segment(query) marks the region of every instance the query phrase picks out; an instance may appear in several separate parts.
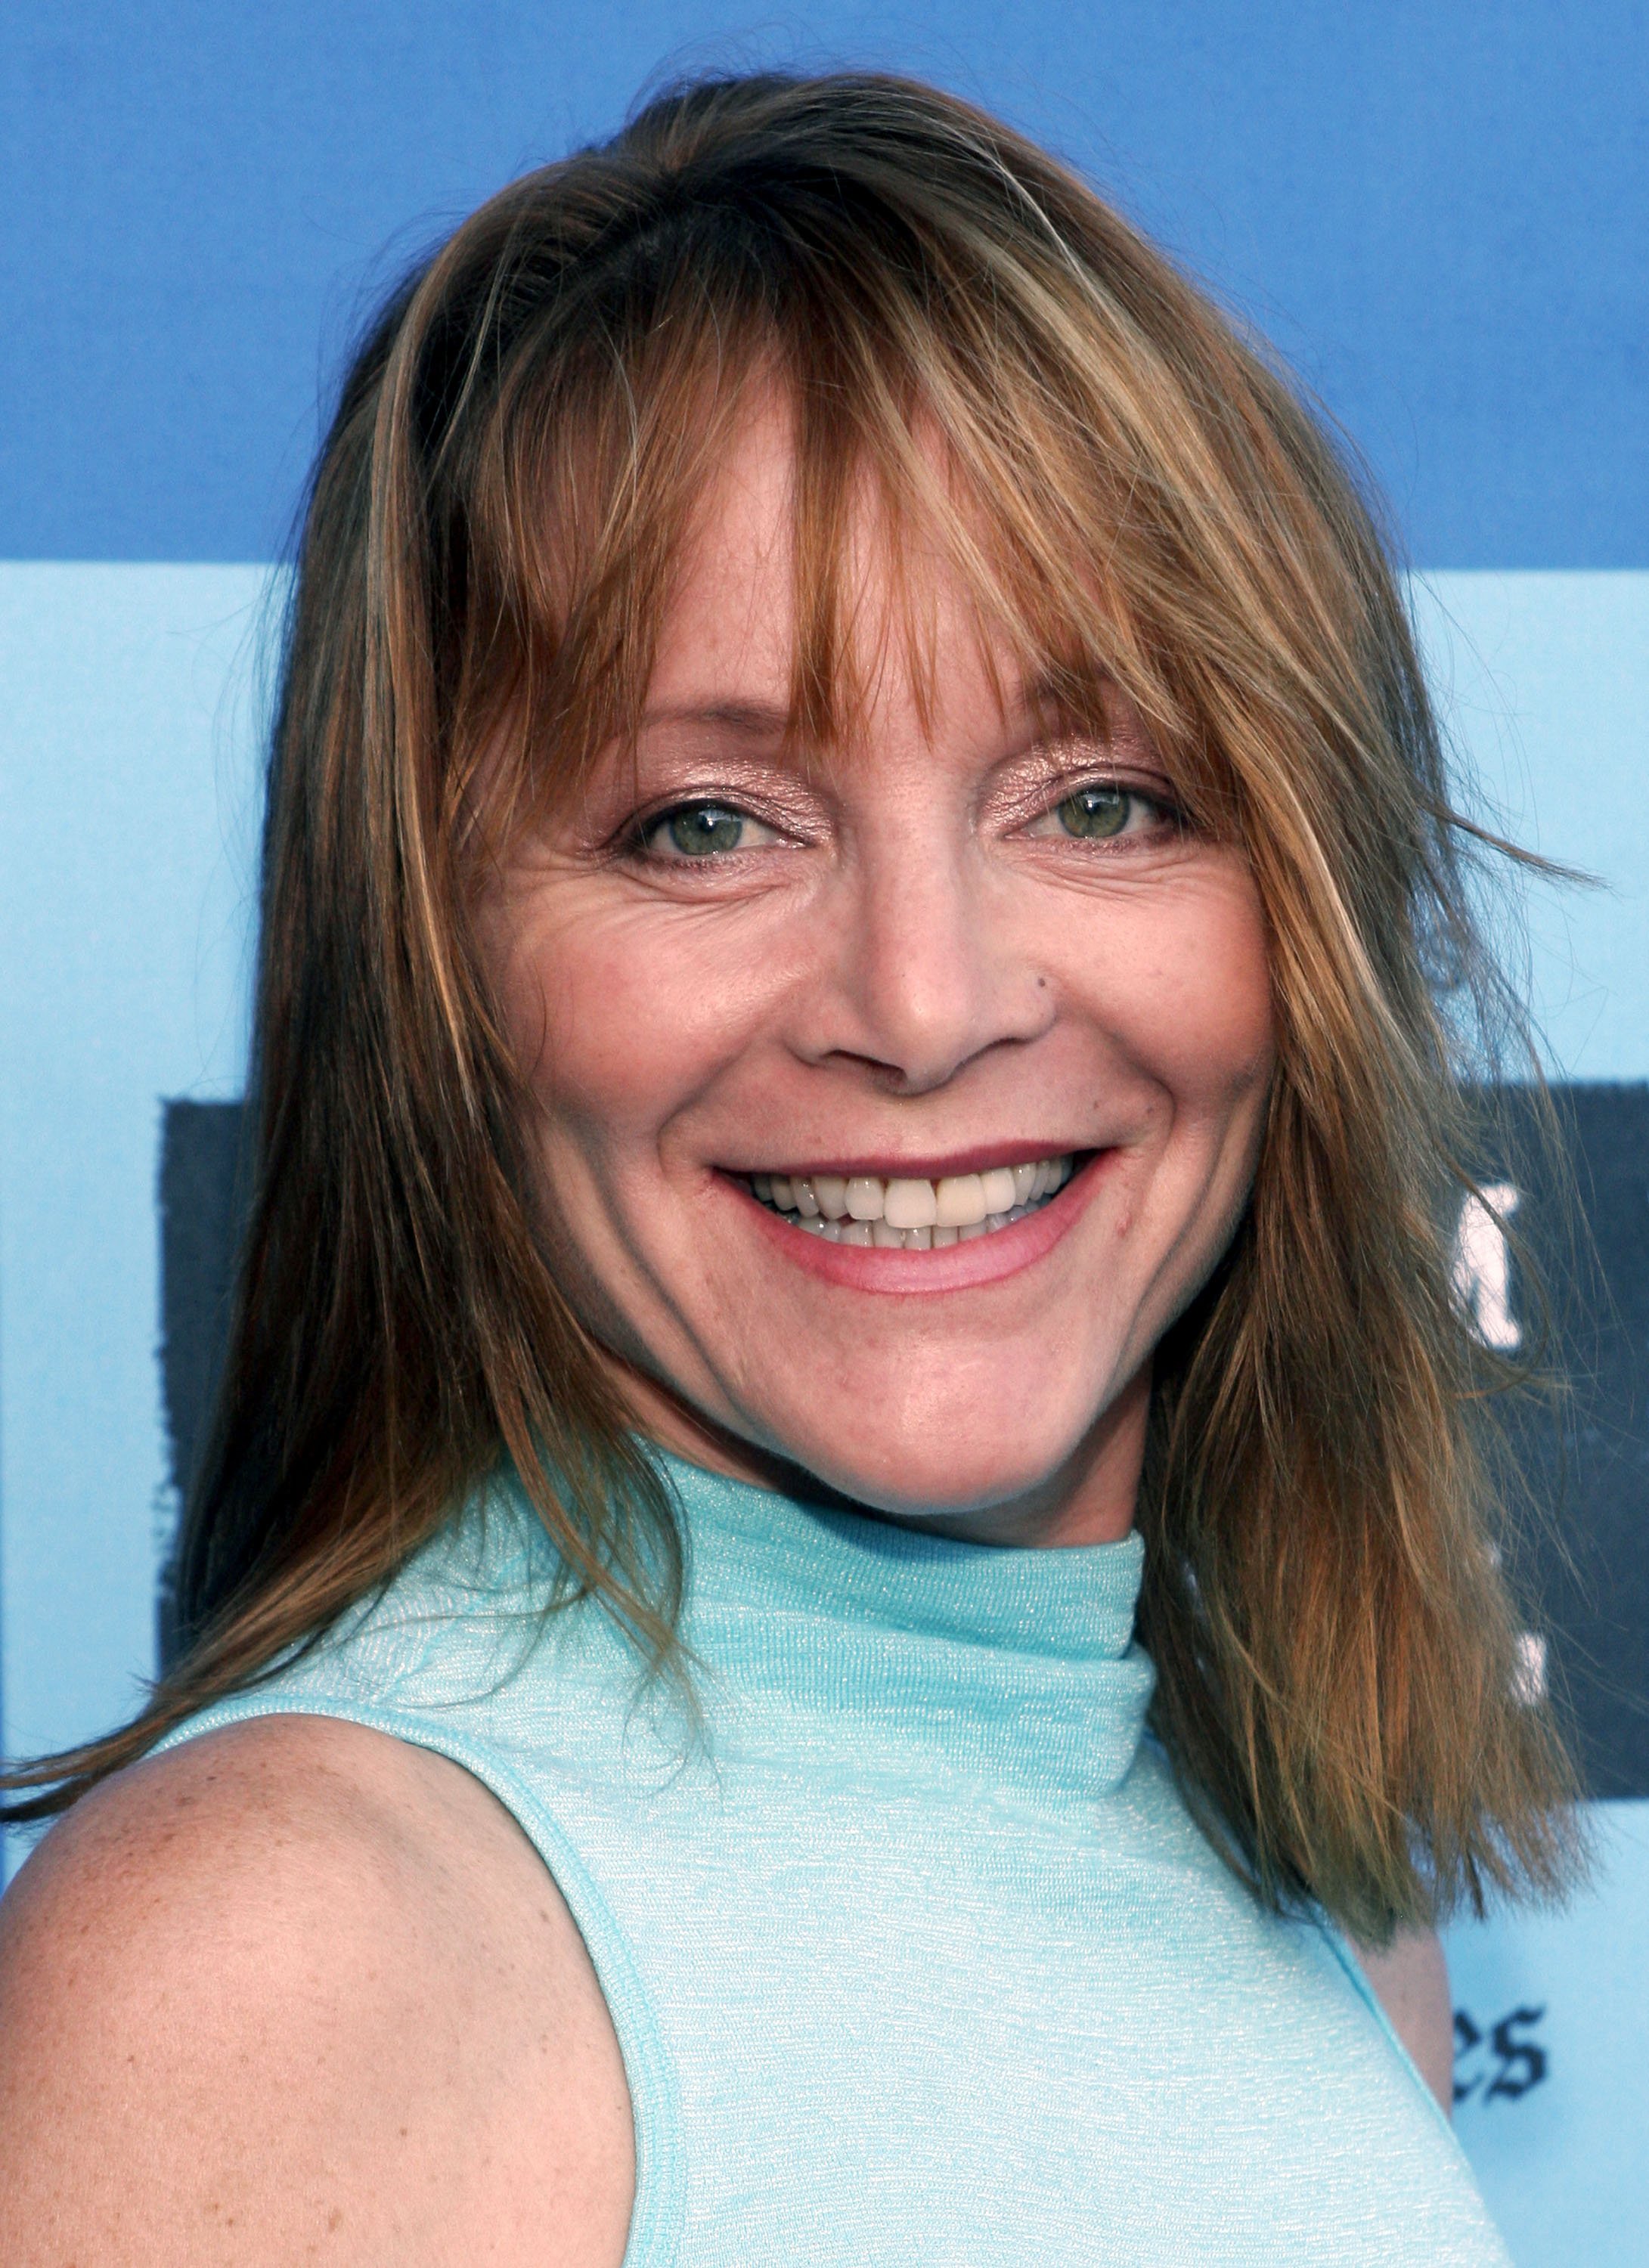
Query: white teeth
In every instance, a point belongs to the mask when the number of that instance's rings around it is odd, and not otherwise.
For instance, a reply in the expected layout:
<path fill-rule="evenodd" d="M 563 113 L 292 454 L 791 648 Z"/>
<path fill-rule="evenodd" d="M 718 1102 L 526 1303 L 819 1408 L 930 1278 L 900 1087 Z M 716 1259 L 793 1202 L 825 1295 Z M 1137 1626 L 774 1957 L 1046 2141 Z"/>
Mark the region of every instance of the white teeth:
<path fill-rule="evenodd" d="M 846 1208 L 850 1216 L 857 1222 L 872 1222 L 882 1218 L 884 1213 L 884 1183 L 878 1178 L 860 1177 L 848 1180 L 845 1188 Z"/>
<path fill-rule="evenodd" d="M 987 1172 L 981 1176 L 988 1216 L 1006 1215 L 1015 1201 L 1015 1182 L 1012 1168 L 997 1168 Z"/>
<path fill-rule="evenodd" d="M 936 1186 L 936 1217 L 938 1225 L 958 1227 L 983 1222 L 989 1209 L 985 1202 L 983 1178 L 976 1174 L 942 1178 Z"/>
<path fill-rule="evenodd" d="M 934 1185 L 928 1180 L 894 1179 L 887 1182 L 884 1206 L 885 1219 L 902 1230 L 931 1229 L 938 1219 Z"/>
<path fill-rule="evenodd" d="M 791 1219 L 791 1224 L 831 1241 L 887 1249 L 929 1250 L 990 1233 L 1018 1222 L 1066 1184 L 1075 1169 L 1075 1159 L 1068 1155 L 932 1181 L 917 1177 L 749 1174 L 749 1185 L 755 1197 Z"/>

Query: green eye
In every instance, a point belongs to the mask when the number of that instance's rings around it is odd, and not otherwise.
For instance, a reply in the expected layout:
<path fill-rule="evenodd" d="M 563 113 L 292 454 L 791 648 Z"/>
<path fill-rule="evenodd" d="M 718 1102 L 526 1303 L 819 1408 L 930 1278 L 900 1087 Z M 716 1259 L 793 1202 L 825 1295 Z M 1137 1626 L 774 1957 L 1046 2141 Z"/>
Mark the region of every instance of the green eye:
<path fill-rule="evenodd" d="M 703 858 L 740 849 L 747 823 L 740 814 L 709 804 L 684 806 L 666 817 L 662 828 L 673 850 L 688 858 Z"/>
<path fill-rule="evenodd" d="M 1117 836 L 1127 823 L 1132 798 L 1128 791 L 1112 784 L 1098 784 L 1079 790 L 1057 805 L 1056 815 L 1063 831 L 1070 836 L 1088 839 L 1102 839 Z"/>

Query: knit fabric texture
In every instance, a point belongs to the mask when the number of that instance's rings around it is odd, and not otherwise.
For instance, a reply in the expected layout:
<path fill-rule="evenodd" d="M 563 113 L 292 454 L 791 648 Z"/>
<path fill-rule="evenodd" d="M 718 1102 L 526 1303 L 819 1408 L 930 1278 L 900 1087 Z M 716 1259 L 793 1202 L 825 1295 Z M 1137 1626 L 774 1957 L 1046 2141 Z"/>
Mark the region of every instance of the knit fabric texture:
<path fill-rule="evenodd" d="M 342 1717 L 452 1756 L 494 1792 L 536 1845 L 582 1929 L 614 2019 L 634 2103 L 638 2182 L 625 2267 L 1154 2268 L 1510 2268 L 1458 2145 L 1338 1937 L 1322 1920 L 1263 1914 L 1193 1823 L 1145 1723 L 1154 1673 L 1132 1636 L 1142 1544 L 1019 1550 L 962 1543 L 721 1479 L 669 1459 L 687 1548 L 690 1705 L 670 1678 L 644 1680 L 635 1648 L 597 1605 L 544 1611 L 556 1572 L 551 1545 L 516 1490 L 500 1484 L 453 1521 L 388 1588 L 269 1682 L 194 1719 L 166 1744 L 243 1718 L 291 1711 Z"/>

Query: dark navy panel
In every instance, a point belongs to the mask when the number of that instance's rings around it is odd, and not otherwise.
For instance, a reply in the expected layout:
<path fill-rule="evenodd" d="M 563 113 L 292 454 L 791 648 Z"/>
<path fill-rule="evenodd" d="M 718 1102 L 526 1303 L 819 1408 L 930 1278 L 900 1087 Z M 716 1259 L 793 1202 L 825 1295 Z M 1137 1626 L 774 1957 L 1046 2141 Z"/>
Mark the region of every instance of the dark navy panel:
<path fill-rule="evenodd" d="M 1643 0 L 1031 0 L 763 9 L 711 0 L 627 0 L 622 9 L 558 0 L 32 0 L 0 14 L 0 556 L 260 560 L 277 553 L 315 435 L 318 394 L 376 280 L 512 173 L 615 126 L 644 77 L 674 63 L 858 60 L 910 68 L 985 99 L 1079 161 L 1270 330 L 1374 460 L 1423 565 L 1601 568 L 1649 565 L 1649 281 L 1643 249 L 1649 165 L 1649 38 Z"/>
<path fill-rule="evenodd" d="M 1586 1790 L 1595 1798 L 1649 1797 L 1649 1083 L 1572 1083 L 1555 1091 L 1565 1152 L 1555 1187 L 1552 1161 L 1519 1131 L 1515 1109 L 1505 1125 L 1517 1195 L 1509 1300 L 1528 1351 L 1565 1381 L 1565 1395 L 1548 1410 L 1527 1410 L 1517 1432 L 1528 1498 L 1513 1571 L 1561 1710 L 1571 1722 Z M 1538 1297 L 1522 1263 L 1526 1255 L 1538 1267 Z"/>
<path fill-rule="evenodd" d="M 246 1116 L 240 1104 L 177 1099 L 164 1101 L 158 1199 L 161 1250 L 161 1381 L 173 1485 L 180 1499 L 187 1495 L 200 1465 L 229 1329 L 235 1252 L 248 1198 Z M 157 1658 L 164 1667 L 177 1653 L 177 1631 L 169 1554 L 159 1572 L 157 1608 Z"/>

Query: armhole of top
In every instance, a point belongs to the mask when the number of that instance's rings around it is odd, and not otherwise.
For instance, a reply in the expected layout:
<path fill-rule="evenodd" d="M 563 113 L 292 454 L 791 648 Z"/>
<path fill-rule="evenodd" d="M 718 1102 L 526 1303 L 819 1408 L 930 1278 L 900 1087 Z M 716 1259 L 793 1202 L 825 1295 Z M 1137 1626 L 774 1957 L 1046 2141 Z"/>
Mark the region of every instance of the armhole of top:
<path fill-rule="evenodd" d="M 1409 2051 L 1343 1930 L 1320 1911 L 1313 1916 L 1317 1929 L 1422 2095 L 1425 2104 L 1458 2153 L 1465 2155 L 1455 2126 Z"/>
<path fill-rule="evenodd" d="M 684 2196 L 684 2176 L 675 2075 L 629 1945 L 600 1889 L 562 1828 L 519 1778 L 478 1745 L 417 1717 L 344 1697 L 252 1695 L 218 1703 L 170 1733 L 148 1753 L 157 1756 L 228 1725 L 277 1716 L 307 1716 L 347 1721 L 445 1756 L 478 1780 L 512 1815 L 538 1852 L 582 1936 L 615 2029 L 629 2091 L 636 2152 L 635 2196 L 622 2268 L 671 2268 L 679 2252 Z"/>

